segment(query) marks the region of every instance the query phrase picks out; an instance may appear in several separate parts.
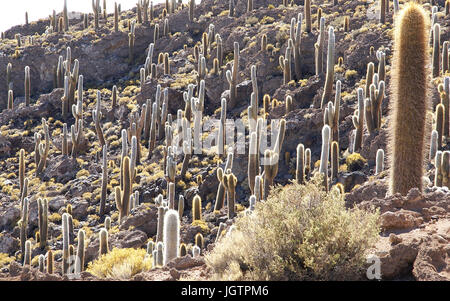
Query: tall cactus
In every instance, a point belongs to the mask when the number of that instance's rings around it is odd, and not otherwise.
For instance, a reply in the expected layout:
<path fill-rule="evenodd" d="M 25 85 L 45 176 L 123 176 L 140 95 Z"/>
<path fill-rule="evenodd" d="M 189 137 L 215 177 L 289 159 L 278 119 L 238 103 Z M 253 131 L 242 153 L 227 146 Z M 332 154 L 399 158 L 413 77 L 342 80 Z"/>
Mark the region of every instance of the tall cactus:
<path fill-rule="evenodd" d="M 99 29 L 99 23 L 100 5 L 100 0 L 96 0 L 92 0 L 92 7 L 94 15 L 94 20 L 95 30 Z M 95 3 L 93 2 L 95 1 Z"/>
<path fill-rule="evenodd" d="M 69 22 L 67 6 L 67 0 L 64 0 L 63 16 L 64 20 L 64 30 L 66 33 L 69 29 Z"/>
<path fill-rule="evenodd" d="M 68 273 L 69 267 L 70 261 L 69 263 L 70 258 L 69 247 L 70 243 L 69 232 L 69 216 L 71 216 L 67 213 L 62 214 L 62 225 L 63 245 L 63 260 L 62 271 L 63 275 Z"/>
<path fill-rule="evenodd" d="M 392 136 L 390 164 L 390 185 L 389 190 L 392 194 L 397 193 L 406 194 L 412 188 L 417 187 L 421 192 L 422 188 L 423 163 L 424 159 L 424 144 L 426 125 L 426 114 L 429 103 L 429 96 L 427 90 L 427 77 L 429 73 L 428 60 L 429 22 L 427 14 L 420 5 L 410 2 L 403 7 L 396 19 L 393 63 L 392 70 L 393 80 L 391 81 L 392 101 L 390 132 Z"/>
<path fill-rule="evenodd" d="M 105 141 L 102 128 L 100 124 L 100 119 L 102 118 L 101 107 L 101 95 L 100 91 L 97 91 L 97 100 L 96 107 L 92 112 L 92 117 L 94 121 L 96 131 L 100 144 L 103 147 L 105 145 Z"/>
<path fill-rule="evenodd" d="M 99 213 L 101 217 L 105 214 L 106 206 L 107 191 L 108 177 L 107 156 L 107 145 L 104 145 L 102 151 L 102 176 L 101 191 L 101 195 Z"/>
<path fill-rule="evenodd" d="M 281 68 L 283 71 L 283 84 L 288 84 L 291 80 L 291 75 L 292 55 L 292 47 L 293 43 L 292 39 L 289 39 L 288 43 L 288 47 L 287 47 L 285 52 L 285 56 L 280 56 L 279 59 L 279 64 Z"/>
<path fill-rule="evenodd" d="M 39 160 L 36 164 L 37 168 L 36 169 L 36 175 L 40 175 L 41 173 L 44 169 L 46 165 L 50 146 L 50 137 L 49 132 L 48 125 L 45 119 L 43 117 L 42 120 L 42 125 L 44 130 L 45 144 L 41 143 L 38 144 Z"/>
<path fill-rule="evenodd" d="M 357 92 L 358 102 L 358 108 L 354 113 L 352 117 L 353 124 L 356 129 L 355 132 L 354 140 L 353 145 L 353 152 L 358 152 L 361 147 L 363 138 L 364 122 L 364 91 L 362 88 L 358 88 Z"/>
<path fill-rule="evenodd" d="M 25 174 L 25 151 L 24 149 L 20 149 L 19 154 L 19 182 L 20 196 L 22 196 L 24 188 Z"/>
<path fill-rule="evenodd" d="M 235 215 L 235 197 L 236 193 L 235 191 L 237 182 L 237 178 L 234 174 L 230 173 L 231 174 L 226 174 L 224 177 L 224 184 L 227 191 L 227 205 L 228 213 L 227 215 L 229 219 L 233 218 Z"/>
<path fill-rule="evenodd" d="M 131 29 L 129 35 L 128 33 L 129 40 L 128 45 L 129 43 L 129 62 L 131 65 L 134 61 L 134 54 L 135 36 L 135 21 L 134 19 L 131 23 Z"/>
<path fill-rule="evenodd" d="M 339 146 L 337 141 L 332 141 L 331 144 L 331 179 L 337 179 L 339 170 Z"/>
<path fill-rule="evenodd" d="M 339 118 L 341 95 L 341 81 L 338 80 L 336 83 L 336 94 L 334 103 L 330 102 L 328 102 L 328 106 L 325 108 L 324 113 L 324 124 L 328 124 L 330 126 L 332 135 L 332 141 L 339 141 Z"/>
<path fill-rule="evenodd" d="M 20 231 L 20 243 L 22 256 L 24 256 L 25 252 L 25 244 L 27 240 L 27 229 L 28 225 L 29 209 L 29 199 L 25 198 L 23 202 L 23 205 L 21 209 Z"/>
<path fill-rule="evenodd" d="M 298 184 L 304 184 L 305 178 L 305 160 L 304 153 L 305 149 L 303 144 L 298 144 L 296 150 L 296 180 Z"/>
<path fill-rule="evenodd" d="M 27 66 L 25 68 L 25 80 L 24 84 L 25 98 L 25 105 L 28 106 L 30 105 L 31 84 L 30 73 L 30 68 L 31 67 Z"/>
<path fill-rule="evenodd" d="M 433 45 L 432 66 L 432 76 L 434 77 L 438 77 L 440 73 L 440 26 L 437 22 L 433 27 Z"/>
<path fill-rule="evenodd" d="M 296 79 L 299 80 L 301 79 L 301 52 L 300 48 L 301 44 L 301 39 L 302 31 L 301 33 L 302 14 L 299 12 L 297 20 L 294 18 L 291 19 L 290 35 L 290 39 L 292 39 L 294 46 L 293 48 L 294 64 Z M 306 12 L 306 2 L 305 5 L 305 10 L 307 27 L 305 28 L 306 32 L 311 32 L 311 25 L 310 6 L 309 9 L 309 31 L 308 28 L 308 15 Z"/>
<path fill-rule="evenodd" d="M 176 210 L 169 209 L 166 213 L 164 219 L 164 233 L 163 237 L 164 249 L 164 257 L 163 264 L 166 265 L 170 261 L 175 258 L 179 257 L 180 233 L 180 221 L 178 213 Z"/>
<path fill-rule="evenodd" d="M 324 87 L 324 91 L 322 96 L 321 107 L 322 108 L 329 102 L 331 97 L 333 86 L 334 77 L 335 49 L 335 39 L 334 28 L 330 25 L 328 33 L 328 41 L 327 64 L 327 70 L 325 83 Z"/>
<path fill-rule="evenodd" d="M 248 170 L 248 182 L 251 193 L 252 194 L 254 194 L 255 179 L 258 172 L 259 167 L 258 156 L 257 151 L 258 153 L 257 144 L 257 134 L 256 132 L 252 132 L 250 136 L 249 149 Z"/>
<path fill-rule="evenodd" d="M 328 125 L 324 125 L 322 129 L 322 144 L 321 155 L 319 171 L 323 176 L 323 180 L 324 186 L 326 191 L 328 191 L 328 166 L 330 147 L 330 137 L 331 131 L 329 126 Z"/>
<path fill-rule="evenodd" d="M 119 223 L 121 223 L 124 217 L 126 217 L 129 213 L 129 204 L 132 186 L 131 180 L 130 165 L 130 158 L 127 156 L 125 156 L 122 161 L 122 168 L 121 172 L 123 175 L 123 187 L 116 186 L 115 190 L 115 194 L 116 206 L 119 211 Z"/>
<path fill-rule="evenodd" d="M 40 238 L 39 242 L 40 246 L 41 249 L 45 248 L 47 244 L 48 228 L 48 203 L 47 199 L 43 199 L 39 198 L 37 202 L 38 202 L 38 212 L 39 230 Z"/>
<path fill-rule="evenodd" d="M 305 0 L 304 4 L 305 22 L 305 30 L 307 33 L 311 32 L 311 0 Z"/>
<path fill-rule="evenodd" d="M 238 71 L 239 73 L 239 44 L 238 42 L 234 42 L 234 59 L 232 68 L 226 72 L 226 77 L 229 84 L 230 98 L 229 108 L 232 109 L 236 105 L 237 97 Z"/>
<path fill-rule="evenodd" d="M 77 252 L 75 260 L 75 274 L 79 274 L 84 270 L 85 254 L 85 231 L 83 230 L 79 230 L 78 235 L 78 239 Z"/>

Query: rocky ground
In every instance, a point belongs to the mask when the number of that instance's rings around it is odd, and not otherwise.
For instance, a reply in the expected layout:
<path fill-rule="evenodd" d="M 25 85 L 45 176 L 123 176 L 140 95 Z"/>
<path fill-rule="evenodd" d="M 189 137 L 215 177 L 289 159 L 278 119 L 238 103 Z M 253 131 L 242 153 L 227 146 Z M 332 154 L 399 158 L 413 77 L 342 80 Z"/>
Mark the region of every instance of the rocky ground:
<path fill-rule="evenodd" d="M 87 234 L 86 263 L 97 259 L 99 244 L 98 233 L 103 226 L 105 216 L 98 215 L 101 187 L 101 148 L 96 135 L 92 115 L 98 89 L 102 96 L 102 127 L 108 144 L 109 178 L 106 214 L 111 217 L 112 227 L 109 233 L 110 248 L 145 248 L 149 239 L 154 239 L 157 229 L 157 210 L 153 198 L 166 193 L 167 185 L 162 164 L 164 139 L 160 140 L 151 158 L 147 159 L 147 140 L 142 140 L 143 159 L 138 167 L 134 191 L 140 191 L 140 203 L 120 225 L 113 192 L 120 175 L 121 129 L 129 127 L 129 113 L 137 111 L 147 99 L 153 99 L 158 84 L 169 89 L 169 113 L 175 117 L 178 109 L 184 109 L 183 93 L 190 83 L 196 83 L 196 63 L 194 57 L 194 46 L 201 43 L 202 35 L 212 23 L 223 41 L 224 65 L 218 74 L 208 74 L 205 79 L 206 91 L 204 117 L 220 118 L 220 98 L 230 99 L 225 72 L 231 68 L 233 57 L 233 43 L 238 42 L 240 47 L 238 104 L 227 112 L 229 119 L 246 115 L 252 89 L 250 70 L 253 64 L 257 69 L 259 95 L 269 94 L 273 100 L 268 115 L 269 119 L 286 118 L 286 130 L 282 153 L 289 153 L 280 163 L 275 183 L 284 185 L 295 177 L 295 160 L 297 143 L 302 143 L 311 150 L 313 164 L 320 159 L 323 116 L 320 104 L 325 78 L 314 73 L 314 48 L 318 35 L 317 9 L 321 8 L 327 26 L 334 26 L 336 37 L 336 58 L 343 57 L 343 64 L 335 67 L 335 80 L 342 81 L 342 97 L 339 126 L 340 169 L 337 182 L 344 184 L 347 206 L 380 207 L 382 231 L 378 242 L 371 251 L 380 257 L 382 278 L 392 280 L 450 280 L 450 194 L 448 188 L 432 187 L 435 169 L 429 161 L 426 167 L 427 187 L 423 193 L 414 188 L 405 196 L 387 196 L 387 171 L 374 175 L 376 153 L 378 149 L 390 150 L 387 140 L 390 69 L 392 55 L 393 11 L 391 6 L 385 25 L 378 22 L 378 1 L 354 0 L 340 0 L 337 6 L 331 1 L 312 1 L 312 32 L 302 34 L 302 78 L 283 85 L 283 74 L 279 66 L 279 56 L 284 54 L 288 43 L 291 18 L 303 11 L 303 0 L 293 0 L 294 6 L 283 7 L 281 0 L 257 0 L 251 13 L 246 11 L 247 1 L 236 1 L 235 17 L 228 17 L 228 0 L 204 1 L 195 7 L 194 22 L 188 22 L 188 6 L 168 15 L 170 34 L 159 38 L 155 44 L 153 61 L 157 61 L 158 54 L 167 52 L 170 56 L 170 75 L 163 75 L 163 64 L 157 64 L 158 78 L 139 83 L 139 71 L 145 62 L 149 44 L 153 42 L 154 23 L 163 28 L 162 5 L 155 6 L 155 16 L 159 16 L 148 25 L 136 24 L 134 62 L 128 63 L 128 35 L 127 20 L 136 19 L 136 9 L 121 12 L 119 32 L 113 30 L 114 14 L 100 20 L 100 30 L 94 30 L 91 16 L 89 28 L 84 30 L 80 14 L 72 14 L 69 32 L 45 34 L 49 19 L 11 28 L 0 43 L 0 70 L 5 70 L 8 63 L 12 64 L 12 81 L 14 85 L 14 109 L 0 112 L 0 252 L 7 255 L 8 260 L 0 261 L 0 280 L 68 280 L 67 276 L 60 276 L 62 255 L 61 215 L 71 203 L 75 234 L 81 228 Z M 230 225 L 225 208 L 218 212 L 213 211 L 218 183 L 215 171 L 218 165 L 223 166 L 222 158 L 206 151 L 201 155 L 193 155 L 185 178 L 176 177 L 176 194 L 185 197 L 185 209 L 181 227 L 181 239 L 191 252 L 195 235 L 200 232 L 204 237 L 204 254 L 213 248 L 220 221 Z M 356 88 L 364 86 L 367 64 L 372 61 L 377 67 L 378 59 L 369 51 L 372 46 L 376 50 L 385 50 L 387 63 L 386 96 L 382 105 L 382 127 L 375 135 L 365 133 L 361 155 L 367 161 L 356 167 L 347 163 L 353 138 L 352 114 L 357 107 Z M 72 58 L 80 61 L 80 72 L 84 77 L 84 126 L 86 141 L 77 159 L 61 155 L 62 123 L 73 124 L 72 114 L 65 121 L 61 114 L 62 88 L 54 88 L 54 71 L 60 55 L 65 56 L 67 46 L 71 46 Z M 47 252 L 34 245 L 32 267 L 22 267 L 19 240 L 20 203 L 18 173 L 19 151 L 24 148 L 30 200 L 28 231 L 31 241 L 38 230 L 37 198 L 46 197 L 49 201 L 49 248 L 55 251 L 56 275 L 37 272 L 37 256 Z M 208 279 L 208 272 L 202 256 L 195 258 L 188 255 L 172 262 L 166 267 L 134 275 L 132 280 Z M 47 119 L 52 142 L 46 167 L 42 175 L 35 177 L 34 146 L 34 133 L 42 131 L 41 118 Z M 233 169 L 238 181 L 236 192 L 239 213 L 248 207 L 247 155 L 235 155 Z M 450 40 L 450 17 L 443 12 L 444 0 L 432 1 L 440 7 L 438 16 L 441 26 L 441 42 Z M 192 224 L 191 208 L 193 198 L 197 193 L 202 199 L 204 224 Z M 24 106 L 24 66 L 31 68 L 31 106 Z M 444 80 L 442 76 L 434 80 L 431 89 L 434 105 L 440 101 L 436 86 Z M 116 84 L 119 91 L 118 107 L 111 108 L 111 90 Z M 19 33 L 24 38 L 33 35 L 33 44 L 26 42 L 19 48 L 14 36 Z M 211 70 L 217 47 L 212 43 L 206 69 Z M 293 109 L 285 115 L 285 95 L 293 96 Z M 270 51 L 261 51 L 262 34 L 266 34 Z M 343 27 L 345 15 L 350 17 L 350 29 L 347 33 Z M 7 100 L 7 87 L 0 84 L 0 97 Z M 84 271 L 82 280 L 99 280 L 94 276 Z M 6 83 L 6 72 L 0 72 L 0 82 Z M 431 12 L 431 5 L 425 2 L 424 7 Z M 195 180 L 200 174 L 204 180 L 200 183 Z M 182 156 L 176 161 L 181 169 Z"/>

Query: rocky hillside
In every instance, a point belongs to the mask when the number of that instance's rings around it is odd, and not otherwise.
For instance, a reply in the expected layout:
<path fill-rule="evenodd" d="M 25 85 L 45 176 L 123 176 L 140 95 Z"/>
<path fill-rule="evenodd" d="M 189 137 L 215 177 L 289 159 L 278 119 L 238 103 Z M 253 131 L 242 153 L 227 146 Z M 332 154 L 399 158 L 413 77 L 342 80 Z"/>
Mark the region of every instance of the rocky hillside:
<path fill-rule="evenodd" d="M 139 1 L 137 8 L 124 12 L 108 3 L 106 13 L 98 5 L 91 14 L 61 12 L 52 14 L 49 18 L 14 27 L 4 33 L 0 42 L 0 144 L 0 279 L 19 280 L 98 280 L 102 278 L 145 280 L 210 279 L 211 273 L 203 256 L 213 251 L 224 232 L 231 233 L 235 221 L 252 210 L 254 203 L 266 199 L 272 186 L 307 181 L 315 175 L 327 174 L 326 190 L 340 189 L 347 208 L 379 208 L 381 229 L 377 243 L 367 252 L 378 256 L 381 262 L 382 279 L 450 280 L 450 251 L 449 132 L 450 72 L 448 54 L 450 35 L 449 1 L 426 1 L 421 5 L 431 21 L 426 30 L 432 34 L 427 42 L 428 73 L 423 85 L 430 105 L 423 111 L 426 116 L 423 153 L 416 147 L 408 151 L 424 156 L 423 187 L 412 186 L 406 193 L 391 193 L 392 179 L 403 174 L 390 168 L 395 141 L 393 131 L 393 99 L 399 99 L 394 84 L 394 20 L 408 1 L 374 0 L 263 0 L 251 1 L 205 0 L 195 6 L 171 1 L 169 7 Z M 179 234 L 175 239 L 179 254 L 163 254 L 163 235 L 171 236 L 169 221 Z M 136 268 L 105 270 L 127 257 L 135 260 Z M 262 138 L 269 138 L 269 151 L 252 156 L 249 152 L 252 146 L 261 145 Z M 232 123 L 245 125 L 244 131 L 235 130 Z M 419 166 L 421 162 L 403 162 L 411 166 Z M 259 163 L 256 159 L 268 159 L 271 163 Z M 180 218 L 171 220 L 172 212 Z M 301 148 L 307 156 L 298 155 Z"/>

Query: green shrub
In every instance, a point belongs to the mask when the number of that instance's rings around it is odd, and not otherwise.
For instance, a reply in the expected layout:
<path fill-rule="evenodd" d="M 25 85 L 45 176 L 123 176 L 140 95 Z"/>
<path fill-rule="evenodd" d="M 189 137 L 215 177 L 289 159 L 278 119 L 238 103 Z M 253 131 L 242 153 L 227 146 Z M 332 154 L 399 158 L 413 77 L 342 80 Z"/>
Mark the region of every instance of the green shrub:
<path fill-rule="evenodd" d="M 212 271 L 214 279 L 227 280 L 344 280 L 357 279 L 364 275 L 365 253 L 377 240 L 379 231 L 379 211 L 370 212 L 354 208 L 350 210 L 345 208 L 344 196 L 336 189 L 332 189 L 328 194 L 323 190 L 319 176 L 304 185 L 293 183 L 286 186 L 274 188 L 266 201 L 257 203 L 252 214 L 240 217 L 236 223 L 236 229 L 229 235 L 222 238 L 212 252 L 206 256 L 206 262 Z"/>

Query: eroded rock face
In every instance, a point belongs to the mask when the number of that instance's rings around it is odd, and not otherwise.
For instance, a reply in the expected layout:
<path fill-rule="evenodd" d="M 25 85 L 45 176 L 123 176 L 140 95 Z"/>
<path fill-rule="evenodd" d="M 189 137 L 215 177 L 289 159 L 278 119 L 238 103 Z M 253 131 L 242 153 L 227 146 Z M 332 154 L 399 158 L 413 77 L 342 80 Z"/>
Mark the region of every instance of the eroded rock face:
<path fill-rule="evenodd" d="M 0 236 L 0 253 L 4 253 L 6 254 L 13 255 L 19 248 L 19 240 L 11 236 L 11 235 L 7 233 L 5 234 Z"/>
<path fill-rule="evenodd" d="M 132 210 L 131 214 L 129 216 L 125 217 L 120 226 L 119 229 L 123 230 L 127 230 L 131 227 L 138 230 L 142 231 L 149 237 L 156 235 L 157 227 L 157 206 L 148 206 L 148 204 L 141 204 L 141 205 Z"/>
<path fill-rule="evenodd" d="M 394 195 L 383 198 L 370 198 L 370 194 L 375 190 L 368 190 L 367 199 L 356 206 L 364 208 L 374 207 L 380 209 L 381 236 L 376 248 L 375 254 L 380 257 L 382 279 L 390 279 L 413 278 L 417 280 L 449 280 L 450 276 L 448 272 L 450 268 L 449 254 L 450 232 L 450 215 L 449 211 L 450 195 L 439 189 L 435 189 L 429 192 L 421 193 L 415 188 L 410 190 L 407 196 Z M 356 193 L 360 195 L 364 189 Z"/>

